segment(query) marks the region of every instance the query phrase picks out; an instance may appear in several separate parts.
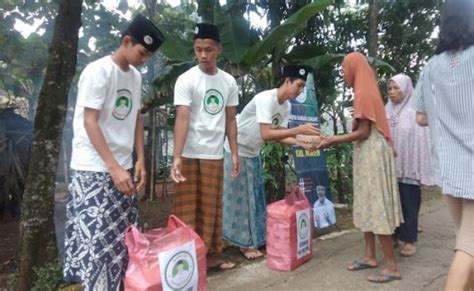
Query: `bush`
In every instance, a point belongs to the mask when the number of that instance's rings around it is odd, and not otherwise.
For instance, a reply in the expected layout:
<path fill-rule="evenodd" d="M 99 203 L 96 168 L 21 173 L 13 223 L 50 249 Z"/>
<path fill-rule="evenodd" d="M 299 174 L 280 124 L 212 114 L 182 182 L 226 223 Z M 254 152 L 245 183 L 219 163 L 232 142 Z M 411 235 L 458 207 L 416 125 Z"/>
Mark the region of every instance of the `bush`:
<path fill-rule="evenodd" d="M 58 288 L 63 282 L 62 264 L 57 262 L 55 263 L 49 263 L 42 267 L 38 269 L 34 269 L 35 274 L 36 276 L 36 280 L 33 285 L 32 291 L 36 291 L 57 290 Z"/>
<path fill-rule="evenodd" d="M 263 166 L 263 176 L 265 183 L 266 199 L 268 203 L 281 199 L 285 197 L 285 165 L 283 159 L 286 153 L 287 149 L 285 145 L 275 142 L 267 142 L 261 150 L 261 154 Z"/>
<path fill-rule="evenodd" d="M 352 206 L 353 200 L 353 190 L 352 157 L 352 152 L 353 150 L 352 143 L 346 143 L 340 144 L 325 150 L 327 160 L 331 189 L 334 198 L 337 198 L 338 203 L 346 203 Z"/>

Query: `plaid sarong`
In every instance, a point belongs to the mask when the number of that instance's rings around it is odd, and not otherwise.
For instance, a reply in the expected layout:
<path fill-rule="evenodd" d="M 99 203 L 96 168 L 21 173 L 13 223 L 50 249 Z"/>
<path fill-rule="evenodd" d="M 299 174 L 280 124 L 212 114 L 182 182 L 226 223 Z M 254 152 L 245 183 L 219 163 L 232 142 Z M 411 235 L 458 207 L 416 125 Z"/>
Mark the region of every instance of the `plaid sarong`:
<path fill-rule="evenodd" d="M 185 223 L 192 226 L 196 232 L 204 241 L 208 253 L 221 253 L 223 250 L 222 227 L 222 203 L 223 181 L 223 160 L 210 160 L 182 158 L 182 174 L 187 180 L 175 185 L 175 196 L 173 213 L 181 219 Z"/>

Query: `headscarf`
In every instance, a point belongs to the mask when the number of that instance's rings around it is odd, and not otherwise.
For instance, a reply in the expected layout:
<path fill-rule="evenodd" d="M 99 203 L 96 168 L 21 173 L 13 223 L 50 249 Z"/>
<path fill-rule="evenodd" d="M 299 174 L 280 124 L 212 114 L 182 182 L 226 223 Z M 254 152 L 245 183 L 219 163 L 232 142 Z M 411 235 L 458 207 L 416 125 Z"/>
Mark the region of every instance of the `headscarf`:
<path fill-rule="evenodd" d="M 366 119 L 372 121 L 388 142 L 392 145 L 392 140 L 381 95 L 376 80 L 374 72 L 363 54 L 356 52 L 346 55 L 342 63 L 344 70 L 344 78 L 347 84 L 353 88 L 354 95 L 353 108 L 353 129 L 357 129 L 358 125 L 358 119 Z"/>
<path fill-rule="evenodd" d="M 411 97 L 414 89 L 410 77 L 404 74 L 397 74 L 388 80 L 395 82 L 402 92 L 403 99 L 400 103 L 396 104 L 389 100 L 385 107 L 391 128 L 392 136 L 395 148 L 398 154 L 395 159 L 396 165 L 397 178 L 402 182 L 416 182 L 423 185 L 433 185 L 434 181 L 430 150 L 429 128 L 425 127 L 420 127 L 416 122 L 416 112 L 412 106 L 411 101 Z"/>
<path fill-rule="evenodd" d="M 398 74 L 389 79 L 389 81 L 394 81 L 400 89 L 403 97 L 403 99 L 399 104 L 393 103 L 390 99 L 386 106 L 387 117 L 390 125 L 398 123 L 400 115 L 403 109 L 407 106 L 411 107 L 411 96 L 414 90 L 412 83 L 412 81 L 410 77 L 404 74 Z"/>

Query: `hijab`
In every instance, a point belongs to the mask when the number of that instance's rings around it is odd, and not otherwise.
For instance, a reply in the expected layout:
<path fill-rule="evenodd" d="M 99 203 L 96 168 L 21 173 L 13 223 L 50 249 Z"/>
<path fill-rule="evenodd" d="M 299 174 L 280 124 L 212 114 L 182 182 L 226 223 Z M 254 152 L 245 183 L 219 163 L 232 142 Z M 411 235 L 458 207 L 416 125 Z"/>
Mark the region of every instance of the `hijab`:
<path fill-rule="evenodd" d="M 398 154 L 395 159 L 397 178 L 402 182 L 416 183 L 424 185 L 433 185 L 434 181 L 430 150 L 430 144 L 429 131 L 427 127 L 420 127 L 416 122 L 416 112 L 412 106 L 411 101 L 411 97 L 414 90 L 410 76 L 403 74 L 397 74 L 388 80 L 395 82 L 401 91 L 403 99 L 400 103 L 396 104 L 389 100 L 385 107 L 387 116 L 389 120 L 394 144 Z"/>
<path fill-rule="evenodd" d="M 359 119 L 367 119 L 374 123 L 376 127 L 390 144 L 392 144 L 392 140 L 383 102 L 375 76 L 374 72 L 363 54 L 356 52 L 354 52 L 347 55 L 343 60 L 344 78 L 347 84 L 353 88 L 354 95 L 353 108 L 353 129 L 357 129 Z"/>
<path fill-rule="evenodd" d="M 395 126 L 400 120 L 400 115 L 403 109 L 407 106 L 411 108 L 411 97 L 414 90 L 412 83 L 412 81 L 410 77 L 404 74 L 397 74 L 388 80 L 395 82 L 400 89 L 403 97 L 403 99 L 399 104 L 392 102 L 389 98 L 389 101 L 386 106 L 387 117 L 391 126 Z M 407 120 L 401 120 L 403 122 Z"/>

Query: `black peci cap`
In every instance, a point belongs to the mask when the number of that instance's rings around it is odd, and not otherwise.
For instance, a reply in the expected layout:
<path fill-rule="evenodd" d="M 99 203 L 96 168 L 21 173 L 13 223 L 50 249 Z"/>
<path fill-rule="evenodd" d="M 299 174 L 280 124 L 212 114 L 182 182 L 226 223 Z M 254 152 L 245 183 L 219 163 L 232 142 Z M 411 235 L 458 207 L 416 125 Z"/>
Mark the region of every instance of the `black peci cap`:
<path fill-rule="evenodd" d="M 194 37 L 194 40 L 198 38 L 203 39 L 212 39 L 218 42 L 220 42 L 220 38 L 218 29 L 215 25 L 211 24 L 204 23 L 200 23 L 196 25 Z"/>
<path fill-rule="evenodd" d="M 298 78 L 303 80 L 306 81 L 308 75 L 312 70 L 312 68 L 308 66 L 300 65 L 287 65 L 282 68 L 282 76 L 283 78 L 290 77 Z"/>
<path fill-rule="evenodd" d="M 124 32 L 123 35 L 127 34 L 133 37 L 138 43 L 142 44 L 145 48 L 151 52 L 154 52 L 161 46 L 165 39 L 161 31 L 149 20 L 141 14 L 137 14 Z"/>

